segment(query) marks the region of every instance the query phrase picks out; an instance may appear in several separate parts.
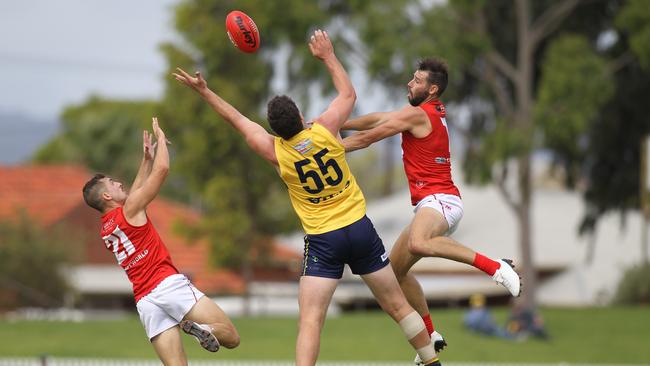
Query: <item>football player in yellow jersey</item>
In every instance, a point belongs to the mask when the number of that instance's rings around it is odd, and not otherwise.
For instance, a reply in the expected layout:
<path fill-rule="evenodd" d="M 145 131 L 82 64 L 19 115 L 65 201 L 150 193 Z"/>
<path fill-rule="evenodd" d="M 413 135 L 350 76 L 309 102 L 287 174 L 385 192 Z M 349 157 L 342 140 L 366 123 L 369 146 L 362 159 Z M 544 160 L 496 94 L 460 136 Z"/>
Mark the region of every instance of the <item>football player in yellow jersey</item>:
<path fill-rule="evenodd" d="M 307 128 L 301 114 L 294 102 L 287 96 L 276 96 L 268 104 L 267 116 L 272 129 L 279 137 L 272 136 L 260 125 L 250 120 L 208 88 L 207 84 L 198 71 L 193 77 L 180 68 L 173 74 L 176 79 L 196 91 L 216 112 L 241 133 L 252 150 L 274 165 L 287 187 L 292 204 L 301 221 L 306 234 L 303 270 L 299 285 L 299 329 L 296 347 L 296 365 L 315 365 L 319 351 L 320 335 L 329 303 L 346 264 L 365 281 L 381 306 L 400 326 L 409 342 L 426 364 L 440 365 L 423 320 L 407 302 L 391 268 L 382 242 L 366 215 L 365 200 L 347 164 L 339 130 L 352 111 L 356 98 L 356 94 L 347 74 L 334 53 L 332 44 L 326 32 L 318 30 L 311 37 L 309 44 L 310 52 L 326 65 L 338 94 L 326 110 Z"/>

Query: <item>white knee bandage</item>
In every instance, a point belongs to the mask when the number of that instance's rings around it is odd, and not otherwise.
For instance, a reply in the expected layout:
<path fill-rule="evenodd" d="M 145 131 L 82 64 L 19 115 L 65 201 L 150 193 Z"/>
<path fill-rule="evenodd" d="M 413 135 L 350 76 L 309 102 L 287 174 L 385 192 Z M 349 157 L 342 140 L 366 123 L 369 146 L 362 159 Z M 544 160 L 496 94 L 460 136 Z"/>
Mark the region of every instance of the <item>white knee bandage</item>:
<path fill-rule="evenodd" d="M 399 321 L 399 325 L 408 340 L 410 340 L 426 328 L 424 322 L 420 316 L 416 311 L 414 311 L 406 316 L 401 320 Z"/>
<path fill-rule="evenodd" d="M 430 344 L 426 346 L 418 349 L 417 348 L 416 353 L 421 357 L 419 358 L 425 362 L 431 362 L 431 360 L 437 357 L 433 344 Z"/>

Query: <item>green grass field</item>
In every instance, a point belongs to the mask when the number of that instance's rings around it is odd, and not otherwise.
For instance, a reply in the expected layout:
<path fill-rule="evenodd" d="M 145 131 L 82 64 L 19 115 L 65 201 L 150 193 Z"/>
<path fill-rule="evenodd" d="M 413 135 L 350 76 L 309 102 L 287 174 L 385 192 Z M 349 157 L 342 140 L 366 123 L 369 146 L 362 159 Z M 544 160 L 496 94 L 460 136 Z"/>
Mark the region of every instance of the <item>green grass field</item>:
<path fill-rule="evenodd" d="M 462 328 L 462 310 L 432 310 L 432 317 L 437 327 L 449 342 L 449 348 L 440 355 L 443 361 L 465 362 L 600 363 L 648 363 L 650 359 L 650 307 L 633 307 L 627 308 L 543 309 L 542 313 L 551 337 L 550 341 L 531 340 L 515 342 L 475 335 Z M 45 354 L 58 357 L 155 358 L 155 354 L 146 339 L 140 323 L 135 316 L 121 321 L 91 321 L 82 323 L 29 321 L 12 322 L 0 321 L 0 356 L 30 357 Z M 379 361 L 411 361 L 414 353 L 407 344 L 397 326 L 382 312 L 347 313 L 327 320 L 323 331 L 320 360 Z M 237 350 L 222 350 L 216 355 L 203 351 L 191 337 L 184 337 L 187 355 L 192 359 L 265 360 L 293 360 L 296 331 L 296 318 L 236 318 L 234 322 L 240 333 L 242 341 Z M 506 318 L 507 309 L 498 309 L 493 313 L 500 322 Z"/>

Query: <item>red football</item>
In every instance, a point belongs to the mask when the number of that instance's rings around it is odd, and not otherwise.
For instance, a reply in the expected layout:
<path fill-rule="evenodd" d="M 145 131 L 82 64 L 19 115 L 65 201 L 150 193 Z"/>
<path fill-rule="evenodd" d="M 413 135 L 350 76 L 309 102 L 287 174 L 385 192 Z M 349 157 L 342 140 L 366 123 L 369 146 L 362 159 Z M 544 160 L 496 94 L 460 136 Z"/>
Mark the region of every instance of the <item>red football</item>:
<path fill-rule="evenodd" d="M 250 17 L 241 11 L 236 10 L 229 13 L 226 18 L 226 27 L 228 36 L 233 44 L 242 51 L 248 53 L 254 53 L 259 47 L 260 41 L 258 29 L 256 25 Z"/>

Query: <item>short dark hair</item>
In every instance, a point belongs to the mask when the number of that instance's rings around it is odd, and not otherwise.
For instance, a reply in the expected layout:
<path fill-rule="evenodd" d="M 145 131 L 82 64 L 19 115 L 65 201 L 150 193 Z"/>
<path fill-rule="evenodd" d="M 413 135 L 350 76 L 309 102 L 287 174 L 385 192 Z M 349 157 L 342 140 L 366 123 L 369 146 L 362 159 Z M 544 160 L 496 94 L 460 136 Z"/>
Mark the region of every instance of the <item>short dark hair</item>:
<path fill-rule="evenodd" d="M 104 174 L 97 173 L 83 187 L 83 198 L 87 205 L 101 212 L 102 212 L 105 206 L 104 202 L 101 197 L 103 190 L 101 184 L 102 184 L 101 180 L 106 177 Z"/>
<path fill-rule="evenodd" d="M 447 63 L 443 60 L 435 57 L 431 57 L 420 60 L 418 64 L 418 70 L 423 71 L 427 71 L 428 73 L 427 81 L 431 84 L 438 86 L 438 91 L 436 97 L 440 97 L 444 92 L 447 86 L 448 82 L 448 67 Z"/>
<path fill-rule="evenodd" d="M 289 139 L 303 130 L 303 126 L 299 109 L 291 98 L 285 95 L 276 96 L 269 101 L 267 105 L 267 116 L 271 129 L 279 136 L 284 139 Z"/>

